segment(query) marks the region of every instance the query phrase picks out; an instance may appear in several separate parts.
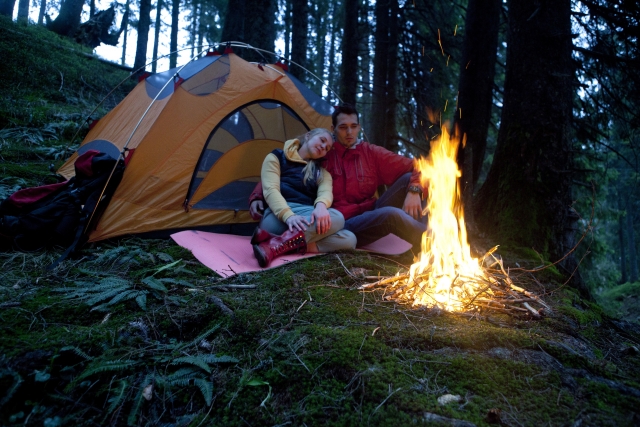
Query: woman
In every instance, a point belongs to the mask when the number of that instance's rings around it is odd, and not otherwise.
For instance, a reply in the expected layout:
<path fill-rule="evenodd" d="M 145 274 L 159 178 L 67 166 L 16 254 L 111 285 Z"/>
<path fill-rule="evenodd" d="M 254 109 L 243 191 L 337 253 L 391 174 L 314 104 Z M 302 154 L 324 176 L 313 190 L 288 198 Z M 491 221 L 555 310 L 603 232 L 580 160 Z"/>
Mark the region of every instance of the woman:
<path fill-rule="evenodd" d="M 283 149 L 277 149 L 267 155 L 263 163 L 261 174 L 264 196 L 269 207 L 265 212 L 262 219 L 251 240 L 255 255 L 261 267 L 266 267 L 276 257 L 296 250 L 300 252 L 327 252 L 345 249 L 354 249 L 356 245 L 356 236 L 349 231 L 343 230 L 344 220 L 342 214 L 333 209 L 329 209 L 333 200 L 331 175 L 318 164 L 333 146 L 333 137 L 327 129 L 317 128 L 296 139 L 286 141 Z"/>

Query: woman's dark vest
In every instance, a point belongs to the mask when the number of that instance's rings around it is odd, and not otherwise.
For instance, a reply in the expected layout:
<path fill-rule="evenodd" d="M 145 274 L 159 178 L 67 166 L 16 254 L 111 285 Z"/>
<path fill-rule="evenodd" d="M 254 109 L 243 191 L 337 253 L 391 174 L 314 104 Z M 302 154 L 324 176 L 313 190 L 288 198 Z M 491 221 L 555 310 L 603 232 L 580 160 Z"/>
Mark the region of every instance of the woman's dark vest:
<path fill-rule="evenodd" d="M 317 195 L 318 188 L 317 179 L 310 179 L 306 186 L 303 182 L 304 175 L 303 170 L 305 165 L 300 163 L 289 161 L 286 157 L 282 149 L 276 149 L 271 152 L 278 158 L 280 165 L 280 191 L 285 200 L 290 203 L 296 203 L 313 206 Z"/>

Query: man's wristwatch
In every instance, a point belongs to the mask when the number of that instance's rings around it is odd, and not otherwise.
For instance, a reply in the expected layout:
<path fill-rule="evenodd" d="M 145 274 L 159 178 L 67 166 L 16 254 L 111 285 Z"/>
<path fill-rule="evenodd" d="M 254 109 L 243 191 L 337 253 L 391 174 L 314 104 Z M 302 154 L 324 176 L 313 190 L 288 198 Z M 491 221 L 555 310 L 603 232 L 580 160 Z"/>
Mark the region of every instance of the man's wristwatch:
<path fill-rule="evenodd" d="M 420 187 L 416 185 L 412 185 L 407 188 L 407 191 L 412 193 L 416 193 L 422 196 L 422 191 Z"/>

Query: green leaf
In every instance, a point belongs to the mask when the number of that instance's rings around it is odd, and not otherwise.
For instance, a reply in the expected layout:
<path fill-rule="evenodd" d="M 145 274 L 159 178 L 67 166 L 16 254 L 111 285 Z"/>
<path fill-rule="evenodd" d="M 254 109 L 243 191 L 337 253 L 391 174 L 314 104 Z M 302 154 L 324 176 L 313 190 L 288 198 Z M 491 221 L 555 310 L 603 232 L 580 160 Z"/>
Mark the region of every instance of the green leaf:
<path fill-rule="evenodd" d="M 161 281 L 152 276 L 149 276 L 142 279 L 142 283 L 153 289 L 161 291 L 165 293 L 169 291 L 168 290 Z"/>
<path fill-rule="evenodd" d="M 173 267 L 182 262 L 182 260 L 178 260 L 168 264 L 167 264 L 158 268 L 155 272 L 154 275 L 163 271 L 167 269 L 173 268 Z"/>
<path fill-rule="evenodd" d="M 142 310 L 146 311 L 146 302 L 147 298 L 146 297 L 146 293 L 141 293 L 143 294 L 138 295 L 135 299 L 137 303 Z"/>
<path fill-rule="evenodd" d="M 173 365 L 186 364 L 190 364 L 199 367 L 208 373 L 211 373 L 211 369 L 208 365 L 206 361 L 199 357 L 195 356 L 183 356 L 185 357 L 180 357 L 173 360 L 170 364 Z"/>
<path fill-rule="evenodd" d="M 120 293 L 110 300 L 107 304 L 108 306 L 112 306 L 120 302 L 137 298 L 139 295 L 145 293 L 145 291 L 131 290 Z"/>
<path fill-rule="evenodd" d="M 202 378 L 194 378 L 194 383 L 200 390 L 205 400 L 207 406 L 211 406 L 213 391 L 213 386 L 212 382 L 206 379 Z"/>
<path fill-rule="evenodd" d="M 237 363 L 240 361 L 239 360 L 233 357 L 225 355 L 219 356 L 214 355 L 210 354 L 207 354 L 199 356 L 209 364 L 218 363 Z"/>
<path fill-rule="evenodd" d="M 211 404 L 211 400 L 213 397 L 213 383 L 210 381 L 203 378 L 197 378 L 192 381 L 200 390 L 204 399 L 208 406 L 212 405 Z"/>
<path fill-rule="evenodd" d="M 119 361 L 108 361 L 95 363 L 78 376 L 75 381 L 77 382 L 95 374 L 106 372 L 117 371 L 123 371 L 134 366 L 138 363 L 133 360 L 129 360 Z"/>
<path fill-rule="evenodd" d="M 49 380 L 51 376 L 50 374 L 46 372 L 46 368 L 44 371 L 34 370 L 35 378 L 35 382 L 45 382 Z"/>

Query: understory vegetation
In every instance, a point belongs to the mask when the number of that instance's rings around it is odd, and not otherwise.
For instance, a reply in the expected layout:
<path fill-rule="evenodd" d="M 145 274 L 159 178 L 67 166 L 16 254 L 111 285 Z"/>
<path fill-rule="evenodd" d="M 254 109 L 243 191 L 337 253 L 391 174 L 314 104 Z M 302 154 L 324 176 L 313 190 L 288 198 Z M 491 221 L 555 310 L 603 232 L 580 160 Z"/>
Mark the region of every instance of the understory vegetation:
<path fill-rule="evenodd" d="M 640 288 L 636 282 L 603 292 L 601 304 L 581 299 L 552 266 L 533 272 L 541 262 L 534 253 L 516 248 L 498 249 L 516 284 L 540 296 L 552 309 L 543 319 L 515 318 L 493 312 L 471 317 L 404 305 L 385 298 L 384 290 L 361 292 L 357 287 L 372 281 L 369 276 L 390 276 L 408 269 L 397 260 L 355 251 L 314 257 L 262 272 L 220 277 L 172 241 L 131 237 L 87 245 L 78 256 L 51 267 L 64 248 L 29 253 L 0 251 L 0 424 L 60 426 L 125 425 L 201 426 L 316 425 L 340 426 L 459 425 L 553 426 L 576 425 L 631 426 L 640 424 L 640 326 L 625 319 L 637 319 Z M 0 32 L 1 68 L 14 78 L 0 86 L 0 199 L 20 189 L 57 181 L 53 171 L 82 139 L 88 115 L 98 119 L 134 86 L 127 73 L 78 54 L 80 47 L 50 39 L 52 35 L 2 21 Z M 501 242 L 474 242 L 474 247 L 490 247 Z"/>

